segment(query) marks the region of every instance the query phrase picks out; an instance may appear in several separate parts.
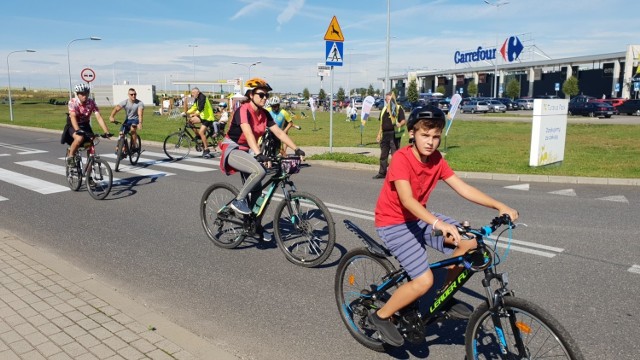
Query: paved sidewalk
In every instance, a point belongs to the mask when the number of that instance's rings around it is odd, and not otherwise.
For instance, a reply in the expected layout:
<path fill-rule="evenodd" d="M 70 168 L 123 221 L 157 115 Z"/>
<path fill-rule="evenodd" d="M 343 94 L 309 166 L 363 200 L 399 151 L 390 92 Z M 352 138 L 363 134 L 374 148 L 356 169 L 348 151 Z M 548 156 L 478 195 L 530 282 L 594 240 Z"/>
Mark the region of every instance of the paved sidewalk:
<path fill-rule="evenodd" d="M 238 359 L 207 340 L 195 335 L 112 289 L 107 285 L 49 253 L 28 244 L 15 236 L 0 229 L 0 360 L 24 359 L 78 360 L 101 359 L 230 359 Z"/>

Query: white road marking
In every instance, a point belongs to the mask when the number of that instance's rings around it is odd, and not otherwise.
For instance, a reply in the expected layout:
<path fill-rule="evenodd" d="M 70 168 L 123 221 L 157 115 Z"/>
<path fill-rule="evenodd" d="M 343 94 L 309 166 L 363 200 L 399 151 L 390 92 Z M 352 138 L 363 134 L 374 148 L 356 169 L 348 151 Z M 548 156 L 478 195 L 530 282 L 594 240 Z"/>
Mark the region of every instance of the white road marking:
<path fill-rule="evenodd" d="M 640 274 L 640 265 L 633 264 L 628 270 L 628 271 L 633 273 Z"/>
<path fill-rule="evenodd" d="M 43 180 L 8 170 L 0 168 L 0 181 L 4 181 L 11 184 L 33 191 L 43 194 L 50 194 L 71 190 L 67 187 L 63 186 Z"/>
<path fill-rule="evenodd" d="M 212 171 L 216 170 L 215 163 L 212 162 L 210 167 L 195 166 L 172 161 L 167 159 L 159 160 L 154 160 L 140 157 L 138 163 L 139 166 L 151 166 L 151 165 L 171 168 L 194 172 L 203 172 Z M 102 154 L 101 157 L 115 159 L 117 155 L 113 154 Z"/>
<path fill-rule="evenodd" d="M 574 190 L 572 189 L 563 189 L 565 190 L 561 190 L 549 192 L 549 194 L 552 194 L 566 196 L 576 196 L 576 194 Z"/>
<path fill-rule="evenodd" d="M 530 189 L 530 184 L 526 183 L 527 184 L 520 184 L 516 185 L 506 186 L 503 188 L 516 190 L 529 191 Z"/>
<path fill-rule="evenodd" d="M 599 198 L 595 199 L 597 200 L 601 200 L 608 201 L 625 203 L 629 203 L 628 199 L 624 196 L 622 195 L 618 195 L 620 196 L 611 196 Z"/>

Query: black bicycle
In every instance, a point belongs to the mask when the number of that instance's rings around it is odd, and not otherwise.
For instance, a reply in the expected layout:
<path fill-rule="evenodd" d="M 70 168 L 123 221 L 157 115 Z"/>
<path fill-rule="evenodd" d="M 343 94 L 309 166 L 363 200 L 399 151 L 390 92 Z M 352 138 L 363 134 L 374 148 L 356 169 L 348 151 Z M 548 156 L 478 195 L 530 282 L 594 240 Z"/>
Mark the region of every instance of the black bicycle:
<path fill-rule="evenodd" d="M 493 219 L 489 225 L 474 229 L 466 224 L 457 229 L 465 239 L 476 239 L 478 247 L 462 256 L 447 259 L 430 265 L 431 270 L 456 265 L 464 266 L 461 273 L 450 283 L 429 304 L 420 304 L 421 299 L 396 313 L 397 328 L 407 341 L 417 344 L 424 342 L 426 326 L 436 321 L 452 317 L 447 311 L 442 311 L 458 290 L 477 272 L 484 272 L 482 284 L 486 292 L 486 299 L 475 310 L 469 319 L 465 334 L 466 359 L 534 359 L 545 358 L 579 360 L 583 357 L 576 343 L 562 325 L 545 310 L 529 301 L 515 297 L 513 291 L 507 288 L 508 278 L 506 273 L 498 273 L 496 269 L 500 259 L 494 248 L 504 231 L 499 234 L 493 247 L 483 241 L 500 227 L 515 228 L 506 214 Z M 367 318 L 370 312 L 381 308 L 390 297 L 393 291 L 410 278 L 404 269 L 397 270 L 387 258 L 391 256 L 390 252 L 350 221 L 344 220 L 346 227 L 360 238 L 366 247 L 349 251 L 342 259 L 338 267 L 335 280 L 335 296 L 341 318 L 352 336 L 363 345 L 375 351 L 384 351 L 385 344 L 376 329 L 369 325 Z M 429 311 L 421 312 L 421 308 Z"/>
<path fill-rule="evenodd" d="M 66 179 L 71 190 L 76 191 L 80 189 L 83 178 L 86 178 L 86 186 L 89 193 L 94 199 L 101 200 L 107 197 L 112 187 L 113 175 L 110 167 L 106 160 L 101 159 L 95 150 L 95 146 L 99 143 L 98 135 L 82 133 L 85 138 L 85 140 L 81 146 L 76 152 L 74 161 L 71 163 L 65 155 L 66 173 Z M 82 159 L 81 152 L 82 149 L 86 150 L 86 162 Z M 99 137 L 108 138 L 112 134 L 104 134 Z M 69 153 L 69 149 L 67 149 L 67 154 Z"/>
<path fill-rule="evenodd" d="M 271 158 L 272 167 L 268 171 L 271 177 L 261 186 L 262 194 L 256 199 L 249 199 L 249 204 L 253 211 L 247 215 L 239 215 L 229 205 L 240 191 L 230 183 L 216 183 L 208 187 L 204 193 L 200 202 L 200 210 L 201 222 L 208 237 L 215 245 L 229 249 L 236 248 L 248 237 L 261 236 L 258 232 L 260 219 L 273 199 L 278 187 L 282 189 L 283 198 L 276 208 L 273 224 L 275 239 L 287 259 L 294 264 L 306 267 L 312 267 L 320 265 L 330 256 L 335 244 L 336 237 L 334 220 L 325 204 L 316 196 L 309 193 L 298 191 L 290 177 L 299 171 L 300 157 L 282 157 L 278 155 Z"/>
<path fill-rule="evenodd" d="M 119 132 L 119 137 L 117 141 L 116 150 L 116 156 L 115 171 L 118 172 L 119 170 L 119 165 L 122 160 L 129 156 L 130 165 L 136 165 L 142 152 L 141 147 L 141 138 L 139 133 L 136 134 L 136 141 L 134 147 L 133 140 L 130 130 L 130 126 L 125 126 L 127 125 L 123 124 L 122 125 Z M 121 123 L 115 120 L 114 124 L 119 124 Z M 135 126 L 137 125 L 130 125 Z"/>
<path fill-rule="evenodd" d="M 165 153 L 170 159 L 177 160 L 184 158 L 190 154 L 192 143 L 195 143 L 195 150 L 199 152 L 203 151 L 204 149 L 202 141 L 198 133 L 200 126 L 199 124 L 192 124 L 185 115 L 185 125 L 177 131 L 168 135 L 165 139 L 163 145 L 163 149 Z M 208 143 L 208 147 L 216 148 L 226 135 L 224 130 L 225 124 L 218 122 L 219 126 L 218 132 L 216 134 L 213 124 L 207 128 L 206 136 Z"/>

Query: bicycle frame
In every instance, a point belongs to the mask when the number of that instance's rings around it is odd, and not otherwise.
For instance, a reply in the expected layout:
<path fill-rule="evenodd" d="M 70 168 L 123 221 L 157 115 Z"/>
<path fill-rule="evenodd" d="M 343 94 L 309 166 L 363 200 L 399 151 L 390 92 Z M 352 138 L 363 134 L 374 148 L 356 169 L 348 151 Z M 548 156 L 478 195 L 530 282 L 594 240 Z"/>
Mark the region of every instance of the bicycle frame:
<path fill-rule="evenodd" d="M 290 200 L 290 191 L 296 191 L 294 183 L 289 179 L 290 175 L 282 172 L 280 169 L 279 164 L 274 163 L 276 169 L 274 174 L 271 177 L 260 189 L 261 194 L 266 189 L 266 194 L 263 201 L 258 210 L 252 213 L 257 217 L 259 217 L 263 214 L 274 195 L 275 191 L 278 186 L 283 190 L 283 194 L 286 200 Z M 251 199 L 250 205 L 253 207 L 258 199 Z M 289 186 L 291 189 L 287 191 L 286 186 Z"/>

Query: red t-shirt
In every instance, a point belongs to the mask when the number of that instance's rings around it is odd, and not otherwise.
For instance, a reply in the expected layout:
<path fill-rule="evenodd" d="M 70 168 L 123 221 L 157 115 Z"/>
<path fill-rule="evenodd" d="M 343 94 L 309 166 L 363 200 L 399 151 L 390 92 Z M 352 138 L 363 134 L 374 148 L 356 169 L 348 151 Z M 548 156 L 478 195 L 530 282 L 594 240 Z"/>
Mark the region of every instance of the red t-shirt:
<path fill-rule="evenodd" d="M 413 214 L 402 206 L 396 189 L 393 183 L 396 180 L 407 180 L 411 185 L 413 196 L 419 203 L 425 206 L 432 191 L 436 186 L 438 180 L 445 180 L 454 175 L 453 171 L 442 156 L 440 152 L 436 150 L 429 158 L 427 163 L 423 163 L 416 158 L 410 145 L 398 150 L 394 154 L 376 204 L 375 213 L 375 226 L 380 227 L 405 223 L 418 220 Z"/>

